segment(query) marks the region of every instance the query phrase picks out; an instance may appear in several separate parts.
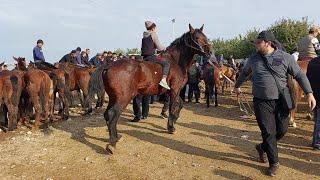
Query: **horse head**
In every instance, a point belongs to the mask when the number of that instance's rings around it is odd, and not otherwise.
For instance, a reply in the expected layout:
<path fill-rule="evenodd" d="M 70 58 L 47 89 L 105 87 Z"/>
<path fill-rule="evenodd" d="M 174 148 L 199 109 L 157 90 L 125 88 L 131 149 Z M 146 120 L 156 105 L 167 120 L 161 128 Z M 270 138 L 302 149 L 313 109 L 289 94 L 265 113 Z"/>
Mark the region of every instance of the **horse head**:
<path fill-rule="evenodd" d="M 17 66 L 18 70 L 24 70 L 22 71 L 27 70 L 26 66 L 26 62 L 25 58 L 21 57 L 16 58 L 16 57 L 13 56 L 13 59 L 17 62 Z"/>
<path fill-rule="evenodd" d="M 203 25 L 198 29 L 194 29 L 191 24 L 189 24 L 190 42 L 186 42 L 186 45 L 196 52 L 194 53 L 210 58 L 212 54 L 212 47 L 208 39 L 204 33 L 204 25 Z"/>

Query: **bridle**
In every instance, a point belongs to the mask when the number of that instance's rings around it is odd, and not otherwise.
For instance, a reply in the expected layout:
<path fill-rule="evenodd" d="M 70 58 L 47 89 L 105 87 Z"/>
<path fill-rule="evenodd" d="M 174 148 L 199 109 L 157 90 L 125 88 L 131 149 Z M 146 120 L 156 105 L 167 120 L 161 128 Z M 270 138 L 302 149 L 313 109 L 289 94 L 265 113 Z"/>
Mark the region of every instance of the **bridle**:
<path fill-rule="evenodd" d="M 205 52 L 204 47 L 207 47 L 211 44 L 206 43 L 203 48 L 197 41 L 195 41 L 191 35 L 190 33 L 190 38 L 192 43 L 196 45 L 197 46 L 191 45 L 193 44 L 188 43 L 186 36 L 183 39 L 185 45 L 190 48 L 194 50 L 209 56 L 212 54 Z"/>

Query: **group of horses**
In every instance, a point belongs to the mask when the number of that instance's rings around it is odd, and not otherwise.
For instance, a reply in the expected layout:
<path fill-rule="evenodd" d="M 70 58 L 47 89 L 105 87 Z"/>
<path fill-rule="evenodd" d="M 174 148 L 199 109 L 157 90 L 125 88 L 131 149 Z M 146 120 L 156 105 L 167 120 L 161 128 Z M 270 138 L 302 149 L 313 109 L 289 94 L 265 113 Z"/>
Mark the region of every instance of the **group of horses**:
<path fill-rule="evenodd" d="M 89 106 L 85 104 L 88 93 L 88 87 L 90 75 L 94 70 L 96 68 L 90 67 L 86 68 L 67 63 L 60 63 L 53 65 L 43 62 L 30 63 L 27 67 L 26 59 L 21 57 L 17 58 L 13 57 L 16 62 L 16 68 L 10 71 L 6 70 L 0 72 L 0 118 L 2 121 L 1 128 L 7 131 L 11 131 L 17 128 L 18 122 L 28 126 L 34 130 L 38 129 L 42 119 L 44 122 L 44 126 L 48 127 L 49 120 L 53 118 L 56 101 L 59 107 L 58 113 L 64 121 L 69 118 L 69 109 L 70 105 L 73 101 L 72 95 L 72 91 L 82 92 L 83 97 L 80 97 L 82 107 Z M 35 120 L 33 125 L 31 125 L 29 120 L 33 118 Z"/>

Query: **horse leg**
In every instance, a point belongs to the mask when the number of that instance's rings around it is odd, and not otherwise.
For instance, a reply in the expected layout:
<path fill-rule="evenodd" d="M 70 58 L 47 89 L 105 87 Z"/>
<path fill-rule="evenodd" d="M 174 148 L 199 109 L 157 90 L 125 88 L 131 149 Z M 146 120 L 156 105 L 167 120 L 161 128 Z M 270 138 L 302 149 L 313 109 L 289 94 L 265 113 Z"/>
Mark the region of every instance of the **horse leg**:
<path fill-rule="evenodd" d="M 37 130 L 39 127 L 40 123 L 41 111 L 41 107 L 39 98 L 38 94 L 33 93 L 31 94 L 30 92 L 31 96 L 31 101 L 33 105 L 35 112 L 35 122 L 33 128 L 32 126 L 32 130 Z"/>
<path fill-rule="evenodd" d="M 106 110 L 104 114 L 104 118 L 105 118 L 109 133 L 110 138 L 109 139 L 109 143 L 106 148 L 107 152 L 111 154 L 113 154 L 116 147 L 116 143 L 120 140 L 121 136 L 117 134 L 117 122 L 120 116 L 122 109 L 119 104 L 115 103 L 114 105 L 109 106 Z"/>
<path fill-rule="evenodd" d="M 172 93 L 170 96 L 170 108 L 168 121 L 167 125 L 167 129 L 169 134 L 173 134 L 175 133 L 175 129 L 174 124 L 177 120 L 179 117 L 180 112 L 182 108 L 182 100 L 178 95 L 177 93 Z"/>
<path fill-rule="evenodd" d="M 17 128 L 17 116 L 18 108 L 14 106 L 11 102 L 7 102 L 9 103 L 6 103 L 7 107 L 8 119 L 8 131 L 12 131 Z"/>
<path fill-rule="evenodd" d="M 297 127 L 297 126 L 294 120 L 295 120 L 295 115 L 297 111 L 298 102 L 300 102 L 302 94 L 302 90 L 298 86 L 296 82 L 294 82 L 294 89 L 296 93 L 295 94 L 296 101 L 295 104 L 295 108 L 290 111 L 290 113 L 289 126 L 296 127 Z"/>
<path fill-rule="evenodd" d="M 218 105 L 218 92 L 216 83 L 214 83 L 215 99 L 215 107 L 219 106 Z"/>
<path fill-rule="evenodd" d="M 207 108 L 211 107 L 210 106 L 210 95 L 211 97 L 210 93 L 210 89 L 209 85 L 206 85 L 205 88 L 205 92 L 206 100 Z"/>

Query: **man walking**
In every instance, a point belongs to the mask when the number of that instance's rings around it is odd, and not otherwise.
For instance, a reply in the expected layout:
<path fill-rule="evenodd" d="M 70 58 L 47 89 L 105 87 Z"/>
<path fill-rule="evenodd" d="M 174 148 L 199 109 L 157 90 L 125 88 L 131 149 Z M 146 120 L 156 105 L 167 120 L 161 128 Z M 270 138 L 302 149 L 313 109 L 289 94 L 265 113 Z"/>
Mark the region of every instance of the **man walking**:
<path fill-rule="evenodd" d="M 316 104 L 309 81 L 296 62 L 293 56 L 281 50 L 276 48 L 276 40 L 273 34 L 268 31 L 262 31 L 254 42 L 257 52 L 251 56 L 242 71 L 235 85 L 235 92 L 239 95 L 241 91 L 240 88 L 241 84 L 245 81 L 247 76 L 252 72 L 252 90 L 254 98 L 254 110 L 257 122 L 260 129 L 263 140 L 261 144 L 256 145 L 256 149 L 259 153 L 260 161 L 266 163 L 268 158 L 269 163 L 269 167 L 266 172 L 266 175 L 275 176 L 279 167 L 277 143 L 285 134 L 288 128 L 288 120 L 289 112 L 293 107 L 293 101 L 289 93 L 287 82 L 288 74 L 292 75 L 297 81 L 307 96 L 307 98 L 310 109 L 314 108 Z"/>

